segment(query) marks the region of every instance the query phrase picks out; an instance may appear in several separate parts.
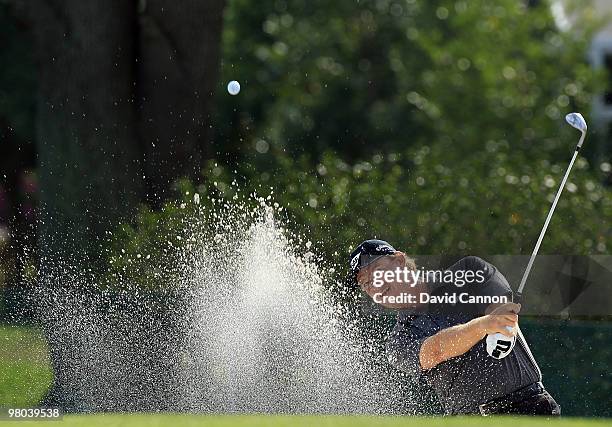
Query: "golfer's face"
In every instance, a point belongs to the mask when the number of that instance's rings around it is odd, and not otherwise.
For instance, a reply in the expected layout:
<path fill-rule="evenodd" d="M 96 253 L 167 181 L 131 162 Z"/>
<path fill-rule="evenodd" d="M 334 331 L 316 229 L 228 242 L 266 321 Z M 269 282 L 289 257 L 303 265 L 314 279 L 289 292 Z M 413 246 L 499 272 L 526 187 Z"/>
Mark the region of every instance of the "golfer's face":
<path fill-rule="evenodd" d="M 378 272 L 379 275 L 384 277 L 384 273 L 388 271 L 394 271 L 398 268 L 404 268 L 406 264 L 405 255 L 401 252 L 396 252 L 395 254 L 382 256 L 367 266 L 361 269 L 358 275 L 358 281 L 362 290 L 372 297 L 374 293 L 384 292 L 389 286 L 398 285 L 392 281 L 385 281 L 384 285 L 377 287 L 373 285 L 375 276 Z"/>
<path fill-rule="evenodd" d="M 417 302 L 398 302 L 385 300 L 384 297 L 393 297 L 408 293 L 416 293 L 420 291 L 421 286 L 406 286 L 410 284 L 394 276 L 393 280 L 388 280 L 389 275 L 382 283 L 376 282 L 376 278 L 384 277 L 387 272 L 395 272 L 398 268 L 403 271 L 407 264 L 405 254 L 398 252 L 394 254 L 381 257 L 368 266 L 362 268 L 359 273 L 357 279 L 362 290 L 370 296 L 374 301 L 387 308 L 399 309 L 418 308 L 421 304 Z"/>
<path fill-rule="evenodd" d="M 405 265 L 405 255 L 401 252 L 396 252 L 395 254 L 383 256 L 372 263 L 373 270 L 383 271 L 388 270 L 392 271 L 399 267 L 399 268 L 403 268 Z"/>

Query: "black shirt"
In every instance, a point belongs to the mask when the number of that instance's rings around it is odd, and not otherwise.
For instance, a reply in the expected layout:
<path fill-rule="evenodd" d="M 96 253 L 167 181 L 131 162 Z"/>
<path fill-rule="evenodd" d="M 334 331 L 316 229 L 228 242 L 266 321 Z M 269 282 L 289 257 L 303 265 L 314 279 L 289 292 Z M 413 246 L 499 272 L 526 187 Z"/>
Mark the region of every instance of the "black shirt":
<path fill-rule="evenodd" d="M 494 359 L 487 354 L 485 339 L 481 340 L 463 355 L 449 359 L 426 371 L 420 368 L 419 354 L 422 343 L 429 337 L 444 329 L 463 323 L 484 314 L 484 306 L 458 307 L 454 310 L 438 310 L 434 307 L 425 314 L 417 314 L 406 312 L 400 312 L 395 326 L 387 340 L 386 350 L 390 363 L 399 369 L 413 375 L 423 375 L 435 391 L 445 411 L 450 414 L 461 414 L 478 413 L 478 405 L 510 393 L 535 382 L 541 381 L 541 373 L 520 330 L 517 336 L 517 342 L 511 353 L 503 359 Z M 484 271 L 485 282 L 465 285 L 460 291 L 476 295 L 511 295 L 512 291 L 505 277 L 491 264 L 477 257 L 465 257 L 446 270 L 463 270 Z M 438 287 L 434 293 L 457 292 L 457 288 L 451 284 Z"/>

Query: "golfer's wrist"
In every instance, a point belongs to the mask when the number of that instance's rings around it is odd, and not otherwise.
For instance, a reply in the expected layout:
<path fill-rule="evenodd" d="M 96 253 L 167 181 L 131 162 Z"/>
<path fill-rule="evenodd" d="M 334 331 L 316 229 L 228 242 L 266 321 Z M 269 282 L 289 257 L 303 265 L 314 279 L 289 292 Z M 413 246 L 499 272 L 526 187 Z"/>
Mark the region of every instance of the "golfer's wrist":
<path fill-rule="evenodd" d="M 471 332 L 477 341 L 483 338 L 487 335 L 487 329 L 485 324 L 486 320 L 486 316 L 473 319 L 466 324 L 468 328 Z"/>

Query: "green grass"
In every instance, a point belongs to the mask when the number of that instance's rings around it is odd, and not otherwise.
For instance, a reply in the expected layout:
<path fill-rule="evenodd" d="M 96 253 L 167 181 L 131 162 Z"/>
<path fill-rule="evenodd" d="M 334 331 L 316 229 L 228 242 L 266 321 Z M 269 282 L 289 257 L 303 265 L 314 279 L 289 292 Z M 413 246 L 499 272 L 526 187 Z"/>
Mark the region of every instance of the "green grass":
<path fill-rule="evenodd" d="M 38 328 L 27 327 L 0 326 L 0 407 L 27 407 L 37 405 L 51 383 L 53 376 L 49 361 L 46 340 Z"/>
<path fill-rule="evenodd" d="M 36 425 L 104 427 L 122 426 L 131 427 L 180 426 L 233 427 L 262 427 L 266 426 L 285 427 L 327 426 L 332 427 L 422 427 L 450 426 L 469 427 L 475 426 L 516 427 L 534 427 L 551 425 L 567 427 L 586 426 L 584 427 L 610 426 L 610 420 L 598 419 L 564 418 L 551 420 L 542 418 L 526 417 L 437 417 L 433 418 L 413 417 L 380 417 L 358 416 L 295 416 L 261 415 L 211 416 L 160 414 L 146 414 L 128 415 L 109 414 L 105 415 L 68 415 L 61 421 L 50 424 L 46 421 L 21 422 L 19 426 L 27 426 Z"/>

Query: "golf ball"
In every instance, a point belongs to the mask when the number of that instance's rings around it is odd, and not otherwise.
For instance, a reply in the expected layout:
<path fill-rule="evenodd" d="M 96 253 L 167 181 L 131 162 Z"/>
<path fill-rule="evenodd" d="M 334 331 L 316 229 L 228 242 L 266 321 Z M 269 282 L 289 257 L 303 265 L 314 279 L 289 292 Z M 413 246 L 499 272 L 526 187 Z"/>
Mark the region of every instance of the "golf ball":
<path fill-rule="evenodd" d="M 240 91 L 241 88 L 239 82 L 238 82 L 234 80 L 228 83 L 227 88 L 229 94 L 233 95 L 237 95 Z"/>

